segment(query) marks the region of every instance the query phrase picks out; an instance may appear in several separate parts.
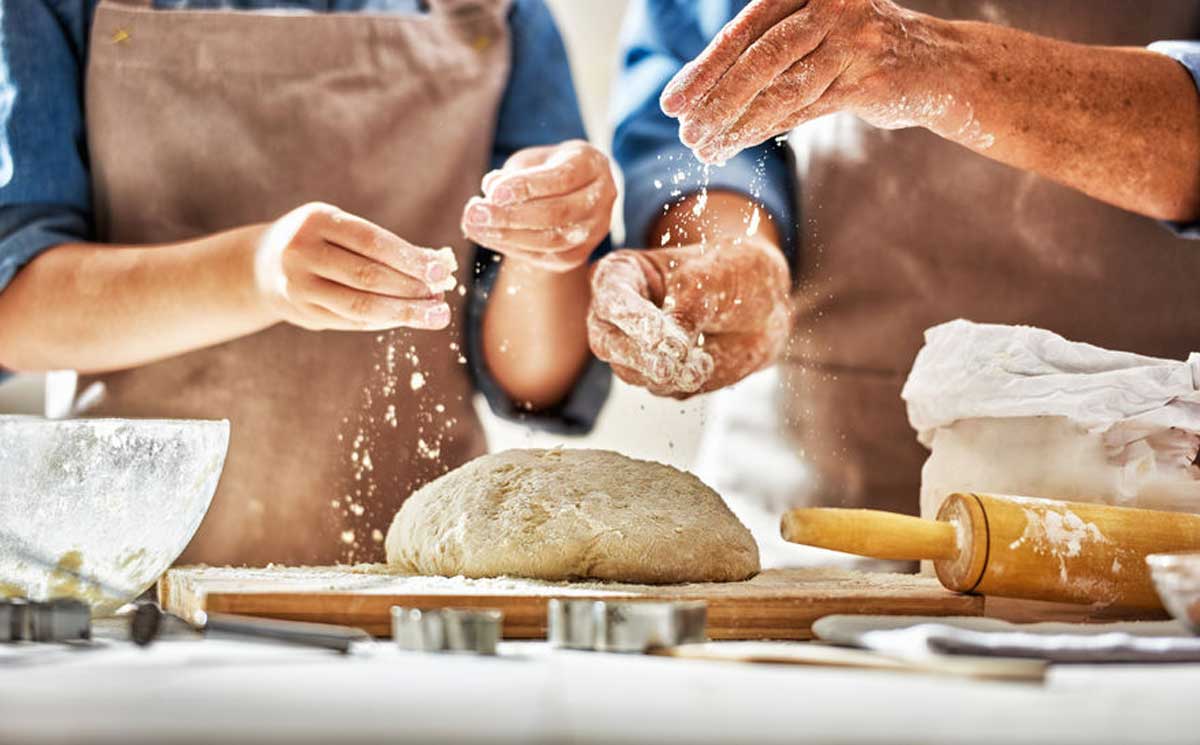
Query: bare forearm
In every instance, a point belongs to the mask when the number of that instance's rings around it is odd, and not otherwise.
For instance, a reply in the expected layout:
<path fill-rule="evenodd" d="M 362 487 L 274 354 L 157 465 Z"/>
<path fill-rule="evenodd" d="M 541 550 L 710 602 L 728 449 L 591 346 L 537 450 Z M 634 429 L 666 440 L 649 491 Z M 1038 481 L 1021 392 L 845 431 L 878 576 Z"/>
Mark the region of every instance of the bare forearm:
<path fill-rule="evenodd" d="M 1143 49 L 1088 46 L 1059 41 L 985 23 L 942 21 L 921 16 L 920 27 L 913 31 L 920 89 L 925 90 L 930 107 L 945 111 L 927 124 L 933 131 L 1001 162 L 1045 176 L 1114 205 L 1158 219 L 1191 220 L 1200 216 L 1200 98 L 1190 74 L 1175 60 Z"/>
<path fill-rule="evenodd" d="M 589 300 L 588 267 L 584 265 L 565 273 L 554 273 L 505 257 L 491 294 L 483 323 L 484 358 L 492 374 L 513 400 L 533 410 L 550 408 L 566 398 L 590 359 L 585 321 Z"/>
<path fill-rule="evenodd" d="M 693 194 L 668 208 L 651 228 L 650 235 L 645 236 L 647 246 L 652 247 L 711 243 L 723 238 L 734 239 L 740 236 L 764 238 L 776 246 L 781 246 L 779 229 L 750 198 L 740 193 L 714 190 L 707 193 L 702 205 L 698 207 L 701 197 Z M 760 213 L 757 221 L 754 216 L 756 211 Z"/>
<path fill-rule="evenodd" d="M 0 367 L 31 371 L 68 368 L 91 373 L 132 367 L 255 332 L 273 322 L 253 290 L 253 244 L 263 228 L 249 227 L 178 244 L 131 247 L 96 244 L 65 244 L 49 250 L 30 263 L 0 295 Z"/>
<path fill-rule="evenodd" d="M 882 128 L 923 127 L 1001 162 L 1040 174 L 1125 209 L 1156 218 L 1189 220 L 1200 217 L 1200 98 L 1190 74 L 1175 60 L 1140 48 L 1115 48 L 1074 44 L 985 23 L 948 21 L 904 9 L 890 0 L 766 0 L 749 4 L 704 51 L 671 80 L 660 99 L 664 112 L 680 120 L 680 139 L 705 162 L 719 163 L 748 146 L 822 116 L 844 110 Z"/>

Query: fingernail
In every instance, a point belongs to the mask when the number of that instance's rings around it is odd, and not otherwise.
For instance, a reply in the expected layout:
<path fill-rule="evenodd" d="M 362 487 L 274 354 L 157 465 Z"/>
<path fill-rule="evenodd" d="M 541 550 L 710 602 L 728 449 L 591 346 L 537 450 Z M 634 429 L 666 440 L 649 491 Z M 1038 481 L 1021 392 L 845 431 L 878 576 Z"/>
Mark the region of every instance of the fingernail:
<path fill-rule="evenodd" d="M 660 101 L 660 105 L 665 114 L 671 115 L 676 113 L 683 108 L 685 102 L 684 97 L 681 93 L 675 92 L 667 92 Z"/>
<path fill-rule="evenodd" d="M 680 131 L 680 139 L 686 145 L 691 146 L 700 142 L 704 137 L 704 127 L 694 122 L 688 122 L 681 126 Z"/>
<path fill-rule="evenodd" d="M 498 204 L 506 204 L 518 201 L 517 192 L 515 184 L 503 184 L 496 187 L 492 196 L 494 201 Z"/>
<path fill-rule="evenodd" d="M 448 306 L 443 304 L 427 310 L 425 318 L 428 325 L 433 326 L 441 326 L 447 324 L 450 319 L 450 311 Z"/>
<path fill-rule="evenodd" d="M 492 183 L 501 177 L 502 173 L 500 170 L 496 169 L 489 172 L 483 177 L 482 182 L 483 189 L 485 193 L 487 192 Z"/>
<path fill-rule="evenodd" d="M 477 204 L 470 207 L 467 214 L 468 222 L 479 225 L 484 225 L 489 224 L 491 215 L 489 210 L 483 205 Z"/>
<path fill-rule="evenodd" d="M 426 277 L 429 281 L 436 282 L 440 282 L 448 278 L 450 274 L 448 267 L 440 263 L 433 263 L 427 268 Z"/>

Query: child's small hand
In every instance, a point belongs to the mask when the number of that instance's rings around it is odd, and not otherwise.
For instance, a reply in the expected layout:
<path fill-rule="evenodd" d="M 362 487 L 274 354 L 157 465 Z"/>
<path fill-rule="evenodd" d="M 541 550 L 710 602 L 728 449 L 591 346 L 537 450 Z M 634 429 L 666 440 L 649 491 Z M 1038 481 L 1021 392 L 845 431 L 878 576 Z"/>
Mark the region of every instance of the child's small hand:
<path fill-rule="evenodd" d="M 387 230 L 329 204 L 311 203 L 298 207 L 267 226 L 261 227 L 254 252 L 246 257 L 259 301 L 274 321 L 285 321 L 309 330 L 380 330 L 401 327 L 436 330 L 447 327 L 452 316 L 443 294 L 454 287 L 455 258 L 450 249 L 433 250 L 414 245 Z"/>
<path fill-rule="evenodd" d="M 550 146 L 528 148 L 513 155 L 502 169 L 487 174 L 483 181 L 484 197 L 475 197 L 465 206 L 461 228 L 468 238 L 509 258 L 554 272 L 566 272 L 585 264 L 591 253 L 609 232 L 613 205 L 617 194 L 609 159 L 593 145 L 577 140 Z"/>

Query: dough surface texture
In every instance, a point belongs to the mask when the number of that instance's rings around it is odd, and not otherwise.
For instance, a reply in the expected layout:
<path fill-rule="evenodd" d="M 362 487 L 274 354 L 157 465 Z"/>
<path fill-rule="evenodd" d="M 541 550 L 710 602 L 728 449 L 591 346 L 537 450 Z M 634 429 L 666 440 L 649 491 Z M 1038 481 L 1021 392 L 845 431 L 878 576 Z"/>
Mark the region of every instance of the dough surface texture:
<path fill-rule="evenodd" d="M 513 450 L 482 456 L 421 487 L 402 505 L 389 529 L 385 546 L 389 564 L 406 573 L 476 578 L 510 576 L 551 580 L 592 579 L 651 584 L 741 581 L 760 571 L 757 544 L 717 493 L 693 475 L 662 464 L 635 460 L 611 451 L 574 449 L 534 450 Z"/>

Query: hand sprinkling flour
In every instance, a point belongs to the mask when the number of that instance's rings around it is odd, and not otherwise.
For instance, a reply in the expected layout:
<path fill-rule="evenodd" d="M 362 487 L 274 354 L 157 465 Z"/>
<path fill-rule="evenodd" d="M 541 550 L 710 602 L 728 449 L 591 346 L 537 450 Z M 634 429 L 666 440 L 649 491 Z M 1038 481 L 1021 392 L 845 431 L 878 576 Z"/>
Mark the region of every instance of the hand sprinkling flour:
<path fill-rule="evenodd" d="M 660 98 L 664 112 L 681 120 L 680 138 L 705 163 L 718 163 L 811 119 L 839 111 L 850 111 L 876 127 L 895 128 L 922 126 L 975 148 L 985 149 L 991 145 L 991 136 L 983 132 L 968 101 L 940 89 L 940 76 L 931 73 L 937 65 L 926 65 L 940 40 L 916 20 L 922 17 L 886 0 L 758 0 L 748 5 L 709 45 L 704 52 L 676 75 Z"/>
<path fill-rule="evenodd" d="M 616 190 L 609 161 L 597 148 L 583 141 L 570 141 L 558 145 L 528 148 L 512 156 L 503 168 L 485 175 L 482 186 L 484 194 L 471 199 L 463 213 L 462 230 L 467 237 L 508 257 L 537 268 L 554 272 L 566 272 L 581 266 L 608 232 Z"/>
<path fill-rule="evenodd" d="M 279 218 L 262 232 L 253 257 L 254 282 L 262 301 L 275 318 L 311 330 L 380 330 L 402 327 L 433 330 L 445 328 L 450 323 L 450 309 L 442 294 L 455 286 L 454 272 L 458 268 L 451 249 L 432 250 L 419 247 L 370 222 L 328 204 L 310 202 Z"/>

